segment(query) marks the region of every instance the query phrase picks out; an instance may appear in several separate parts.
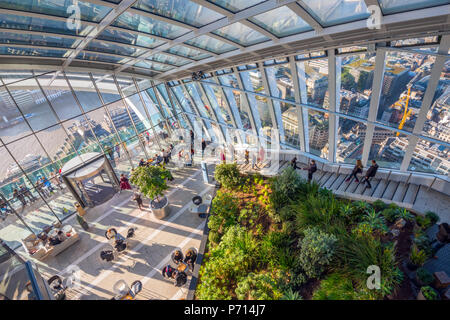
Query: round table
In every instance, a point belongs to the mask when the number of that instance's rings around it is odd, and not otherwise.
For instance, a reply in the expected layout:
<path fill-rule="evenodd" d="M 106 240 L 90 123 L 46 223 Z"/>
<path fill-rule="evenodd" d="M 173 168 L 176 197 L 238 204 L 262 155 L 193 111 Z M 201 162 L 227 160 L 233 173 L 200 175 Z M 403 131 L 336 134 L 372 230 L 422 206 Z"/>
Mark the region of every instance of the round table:
<path fill-rule="evenodd" d="M 72 229 L 72 226 L 68 225 L 65 225 L 61 230 L 65 233 L 71 233 Z"/>

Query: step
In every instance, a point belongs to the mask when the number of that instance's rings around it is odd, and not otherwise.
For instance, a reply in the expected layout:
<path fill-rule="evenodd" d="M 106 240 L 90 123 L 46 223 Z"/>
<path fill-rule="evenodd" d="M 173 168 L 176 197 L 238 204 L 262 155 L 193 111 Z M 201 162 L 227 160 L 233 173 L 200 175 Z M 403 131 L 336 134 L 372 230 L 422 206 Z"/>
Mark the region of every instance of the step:
<path fill-rule="evenodd" d="M 336 180 L 330 187 L 330 189 L 334 190 L 338 190 L 338 188 L 345 184 L 344 180 L 346 179 L 346 175 L 340 174 L 340 176 Z"/>
<path fill-rule="evenodd" d="M 359 184 L 359 183 L 354 181 L 356 180 L 352 177 L 351 176 L 351 180 L 347 182 L 345 182 L 347 185 L 346 189 L 343 191 L 350 193 L 354 193 L 357 188 Z M 346 180 L 348 177 L 347 175 Z"/>
<path fill-rule="evenodd" d="M 331 172 L 327 175 L 327 177 L 323 179 L 322 179 L 321 183 L 321 187 L 324 187 L 325 188 L 327 184 L 330 180 L 332 181 L 336 177 L 335 173 Z"/>
<path fill-rule="evenodd" d="M 417 193 L 419 189 L 419 185 L 410 183 L 407 191 L 404 197 L 403 202 L 411 204 L 415 203 L 414 202 L 416 197 L 416 193 Z"/>
<path fill-rule="evenodd" d="M 362 195 L 367 189 L 367 184 L 362 182 L 361 179 L 359 183 L 354 183 L 357 184 L 357 189 L 356 187 L 353 193 L 355 194 Z M 372 188 L 374 187 L 372 183 Z"/>
<path fill-rule="evenodd" d="M 312 180 L 318 183 L 327 172 L 321 171 L 317 170 L 319 171 L 316 171 L 313 175 Z"/>
<path fill-rule="evenodd" d="M 408 185 L 406 183 L 402 182 L 401 181 L 398 185 L 397 189 L 392 199 L 393 201 L 402 202 L 405 194 L 407 190 Z"/>
<path fill-rule="evenodd" d="M 381 180 L 377 186 L 374 185 L 371 180 L 372 190 L 374 190 L 374 191 L 371 196 L 375 198 L 381 198 L 381 196 L 385 190 L 388 183 L 386 180 Z"/>
<path fill-rule="evenodd" d="M 329 179 L 331 175 L 332 177 L 333 173 L 331 172 L 325 172 L 325 173 L 322 177 L 318 182 L 321 187 L 322 187 L 324 183 L 328 180 L 328 177 Z"/>
<path fill-rule="evenodd" d="M 382 194 L 381 198 L 385 199 L 392 200 L 393 197 L 395 193 L 398 186 L 399 182 L 391 181 L 389 181 L 389 183 L 386 188 L 384 193 Z"/>
<path fill-rule="evenodd" d="M 330 187 L 336 180 L 340 175 L 337 175 L 335 172 L 326 182 L 323 186 L 324 187 L 328 189 L 330 189 Z"/>
<path fill-rule="evenodd" d="M 366 188 L 363 193 L 363 195 L 371 197 L 374 193 L 376 190 L 381 181 L 384 181 L 380 179 L 372 179 L 371 183 L 372 187 L 371 189 Z"/>

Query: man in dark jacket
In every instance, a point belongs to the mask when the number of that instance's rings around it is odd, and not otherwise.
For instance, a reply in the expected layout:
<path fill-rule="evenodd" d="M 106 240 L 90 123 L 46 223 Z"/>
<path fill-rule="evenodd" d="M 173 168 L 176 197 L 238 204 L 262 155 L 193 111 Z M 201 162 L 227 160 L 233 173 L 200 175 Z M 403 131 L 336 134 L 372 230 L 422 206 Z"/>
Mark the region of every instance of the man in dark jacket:
<path fill-rule="evenodd" d="M 371 185 L 369 179 L 375 176 L 378 168 L 378 165 L 375 160 L 372 160 L 372 164 L 367 171 L 365 176 L 364 178 L 364 182 L 367 183 L 367 188 L 371 188 Z"/>
<path fill-rule="evenodd" d="M 295 169 L 293 170 L 297 169 L 297 159 L 295 155 L 294 157 L 291 161 L 291 166 Z"/>
<path fill-rule="evenodd" d="M 317 171 L 317 168 L 315 160 L 311 160 L 311 162 L 308 168 L 305 168 L 305 170 L 308 170 L 308 182 L 311 182 L 313 175 L 313 173 Z"/>

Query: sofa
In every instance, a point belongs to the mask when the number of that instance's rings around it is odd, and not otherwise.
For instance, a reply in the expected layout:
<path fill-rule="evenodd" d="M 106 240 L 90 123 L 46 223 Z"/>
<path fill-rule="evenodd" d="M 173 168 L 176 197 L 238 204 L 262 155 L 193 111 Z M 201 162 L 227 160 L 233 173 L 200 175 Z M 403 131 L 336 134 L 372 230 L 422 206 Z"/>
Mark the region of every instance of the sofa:
<path fill-rule="evenodd" d="M 66 236 L 65 240 L 60 243 L 56 245 L 51 245 L 38 238 L 35 234 L 31 234 L 22 240 L 22 245 L 25 250 L 29 255 L 31 257 L 42 261 L 43 260 L 51 256 L 55 256 L 63 251 L 72 245 L 80 239 L 79 235 L 75 229 L 70 226 L 70 236 Z"/>

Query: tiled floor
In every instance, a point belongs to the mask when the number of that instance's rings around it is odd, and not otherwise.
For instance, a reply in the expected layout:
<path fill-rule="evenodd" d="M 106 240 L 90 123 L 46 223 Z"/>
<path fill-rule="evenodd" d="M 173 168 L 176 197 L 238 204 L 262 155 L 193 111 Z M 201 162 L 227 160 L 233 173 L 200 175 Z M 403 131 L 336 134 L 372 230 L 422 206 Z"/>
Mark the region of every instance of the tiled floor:
<path fill-rule="evenodd" d="M 116 281 L 123 280 L 129 284 L 136 280 L 140 280 L 143 284 L 143 289 L 136 299 L 178 299 L 185 298 L 188 290 L 190 278 L 183 288 L 175 287 L 172 282 L 163 278 L 161 274 L 162 267 L 170 263 L 170 255 L 175 248 L 181 248 L 183 252 L 192 247 L 199 247 L 205 220 L 190 212 L 191 200 L 194 195 L 205 195 L 213 192 L 213 184 L 204 184 L 200 169 L 195 167 L 172 170 L 175 180 L 170 183 L 171 187 L 166 193 L 169 199 L 170 215 L 162 220 L 155 219 L 149 209 L 140 211 L 131 199 L 132 193 L 127 191 L 117 194 L 108 202 L 88 210 L 85 217 L 90 227 L 88 231 L 84 231 L 73 217 L 66 221 L 77 229 L 80 234 L 80 241 L 56 256 L 42 262 L 36 261 L 42 274 L 47 278 L 56 274 L 67 276 L 73 270 L 77 271 L 80 281 L 79 286 L 72 287 L 67 293 L 69 299 L 111 299 L 114 295 L 113 286 Z M 129 227 L 137 228 L 134 237 L 130 239 L 127 251 L 119 256 L 117 260 L 110 262 L 106 262 L 100 259 L 100 251 L 109 245 L 104 235 L 107 227 L 114 227 L 124 236 Z M 143 203 L 148 208 L 148 198 Z"/>

